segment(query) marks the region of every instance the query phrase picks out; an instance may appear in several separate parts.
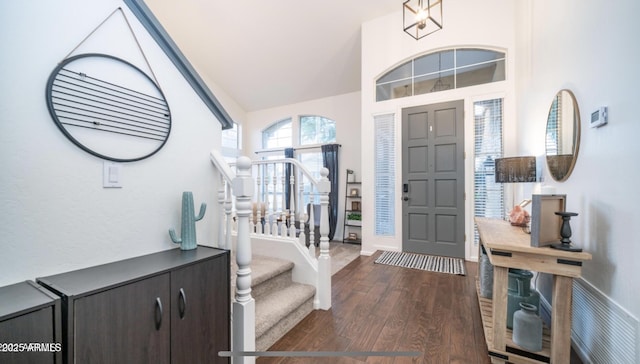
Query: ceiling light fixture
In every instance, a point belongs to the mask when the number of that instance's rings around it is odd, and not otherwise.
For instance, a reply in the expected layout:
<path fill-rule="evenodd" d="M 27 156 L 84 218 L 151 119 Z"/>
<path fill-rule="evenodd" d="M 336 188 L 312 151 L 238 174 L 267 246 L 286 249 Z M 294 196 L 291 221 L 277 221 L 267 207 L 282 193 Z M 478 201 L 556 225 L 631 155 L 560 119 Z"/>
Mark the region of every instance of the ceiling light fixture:
<path fill-rule="evenodd" d="M 408 0 L 403 3 L 403 30 L 417 40 L 436 31 L 442 29 L 442 0 Z"/>

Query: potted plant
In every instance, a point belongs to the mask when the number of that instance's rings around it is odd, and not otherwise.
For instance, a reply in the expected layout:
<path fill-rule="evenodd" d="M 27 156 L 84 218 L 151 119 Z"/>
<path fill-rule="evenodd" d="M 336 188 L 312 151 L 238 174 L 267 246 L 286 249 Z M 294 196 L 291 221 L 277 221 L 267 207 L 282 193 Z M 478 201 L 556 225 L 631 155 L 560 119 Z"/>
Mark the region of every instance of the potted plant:
<path fill-rule="evenodd" d="M 351 212 L 347 214 L 347 224 L 361 226 L 361 213 L 359 212 Z"/>

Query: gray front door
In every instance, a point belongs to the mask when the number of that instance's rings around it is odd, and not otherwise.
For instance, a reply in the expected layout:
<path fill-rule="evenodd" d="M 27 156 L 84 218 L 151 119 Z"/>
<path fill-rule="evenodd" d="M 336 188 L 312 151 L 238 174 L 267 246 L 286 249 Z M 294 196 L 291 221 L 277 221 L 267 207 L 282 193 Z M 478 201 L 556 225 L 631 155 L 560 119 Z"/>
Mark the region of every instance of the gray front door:
<path fill-rule="evenodd" d="M 465 254 L 464 221 L 464 155 L 463 110 L 464 102 L 462 100 L 403 109 L 402 117 L 403 208 L 403 251 L 436 255 L 464 258 Z"/>

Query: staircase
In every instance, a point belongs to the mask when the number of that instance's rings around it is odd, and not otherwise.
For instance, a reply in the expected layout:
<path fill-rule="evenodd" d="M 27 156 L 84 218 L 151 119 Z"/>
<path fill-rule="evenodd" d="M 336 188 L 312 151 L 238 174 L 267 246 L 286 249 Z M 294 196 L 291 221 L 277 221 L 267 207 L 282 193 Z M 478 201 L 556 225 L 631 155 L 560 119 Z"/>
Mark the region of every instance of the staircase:
<path fill-rule="evenodd" d="M 292 271 L 294 264 L 288 261 L 276 258 L 254 255 L 252 259 L 252 295 L 256 302 L 256 323 L 255 334 L 257 351 L 265 351 L 289 331 L 313 310 L 313 303 L 315 292 L 315 287 L 305 284 L 297 283 L 292 281 Z M 232 295 L 235 295 L 235 273 L 236 265 L 232 262 Z"/>
<path fill-rule="evenodd" d="M 318 179 L 295 158 L 285 158 L 281 160 L 252 160 L 243 156 L 230 165 L 218 150 L 212 150 L 210 154 L 211 162 L 219 173 L 218 190 L 218 247 L 232 251 L 233 302 L 232 307 L 232 352 L 265 351 L 314 309 L 329 310 L 331 306 L 331 257 L 329 253 L 329 196 L 331 189 L 328 168 L 322 168 Z M 320 204 L 319 244 L 319 255 L 313 244 L 307 249 L 305 233 L 297 234 L 296 226 L 300 226 L 301 232 L 308 218 L 310 234 L 315 231 L 314 209 L 310 209 L 310 217 L 296 212 L 304 211 L 305 201 L 312 205 Z M 255 364 L 255 357 L 241 356 L 233 358 L 236 364 Z M 289 209 L 285 208 L 285 201 L 287 181 L 289 186 Z M 288 169 L 292 171 L 288 179 L 285 173 Z M 252 210 L 255 202 L 256 209 L 254 218 Z M 264 202 L 265 206 L 264 213 L 261 207 Z"/>

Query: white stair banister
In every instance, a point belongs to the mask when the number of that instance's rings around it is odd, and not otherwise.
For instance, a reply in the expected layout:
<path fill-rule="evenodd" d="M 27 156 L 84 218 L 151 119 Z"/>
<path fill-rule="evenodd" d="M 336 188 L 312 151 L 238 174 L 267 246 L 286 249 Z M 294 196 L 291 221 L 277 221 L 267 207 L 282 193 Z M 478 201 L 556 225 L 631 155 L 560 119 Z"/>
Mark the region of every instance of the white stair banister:
<path fill-rule="evenodd" d="M 252 161 L 245 157 L 241 158 L 235 163 L 227 163 L 218 151 L 211 151 L 211 161 L 227 183 L 225 205 L 227 204 L 231 190 L 236 199 L 236 206 L 232 211 L 234 231 L 237 241 L 236 245 L 238 269 L 236 282 L 237 287 L 233 315 L 234 341 L 233 350 L 248 351 L 255 347 L 255 327 L 249 323 L 255 323 L 255 301 L 252 296 L 250 287 L 251 279 L 251 244 L 255 245 L 257 239 L 269 239 L 270 244 L 282 241 L 284 247 L 292 242 L 305 246 L 305 225 L 302 221 L 309 221 L 309 225 L 315 225 L 315 218 L 320 217 L 319 227 L 320 243 L 320 256 L 315 258 L 315 237 L 308 239 L 312 242 L 300 262 L 304 267 L 305 275 L 316 287 L 316 294 L 313 308 L 327 310 L 331 308 L 331 258 L 329 254 L 329 194 L 331 190 L 327 169 L 323 168 L 320 172 L 321 178 L 316 179 L 310 171 L 296 159 L 290 158 L 275 160 L 256 160 Z M 276 163 L 291 165 L 294 184 L 291 189 L 292 193 L 289 212 L 290 224 L 294 225 L 295 211 L 299 214 L 301 235 L 297 239 L 294 234 L 280 233 L 279 225 L 273 226 L 273 222 L 286 210 L 284 196 L 284 186 L 279 178 Z M 249 227 L 249 218 L 252 214 L 252 196 L 258 201 L 257 214 L 253 232 Z M 311 208 L 309 212 L 318 216 L 305 216 L 307 209 L 303 201 L 307 193 L 311 204 L 320 203 L 320 212 Z M 278 185 L 282 185 L 282 198 L 277 197 Z M 252 164 L 257 172 L 256 182 L 252 177 Z M 230 229 L 227 227 L 225 239 L 230 239 Z M 264 231 L 260 220 L 260 216 L 265 218 Z M 228 216 L 227 205 L 223 206 L 224 214 Z M 309 226 L 312 235 L 316 226 Z M 272 183 L 275 188 L 269 192 Z M 296 189 L 299 196 L 294 196 Z M 262 214 L 263 205 L 266 211 Z M 258 192 L 254 193 L 256 186 Z M 274 167 L 272 172 L 269 167 Z M 282 208 L 278 210 L 280 203 Z"/>
<path fill-rule="evenodd" d="M 239 157 L 236 164 L 237 174 L 232 183 L 233 193 L 236 198 L 236 204 L 238 223 L 236 250 L 236 259 L 238 268 L 236 282 L 236 293 L 233 305 L 233 352 L 255 351 L 255 301 L 251 294 L 251 270 L 250 266 L 252 257 L 250 237 L 249 216 L 252 212 L 251 202 L 253 194 L 254 182 L 251 176 L 251 160 L 246 157 Z M 255 363 L 255 357 L 234 357 L 234 363 Z"/>

